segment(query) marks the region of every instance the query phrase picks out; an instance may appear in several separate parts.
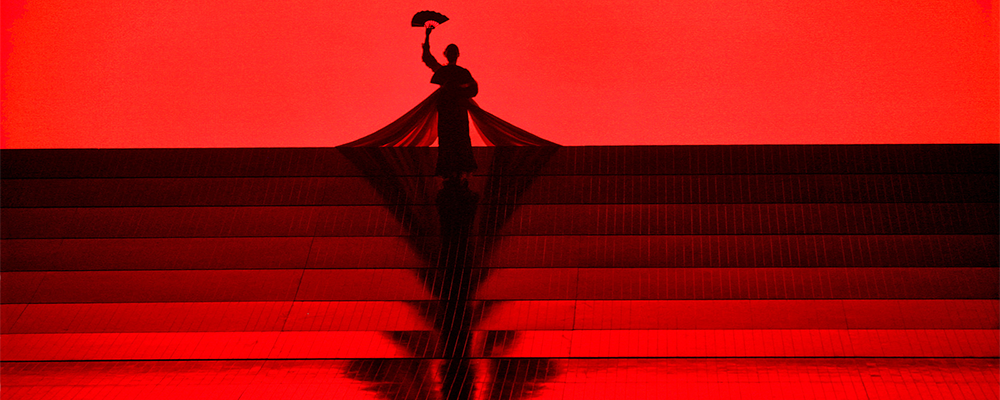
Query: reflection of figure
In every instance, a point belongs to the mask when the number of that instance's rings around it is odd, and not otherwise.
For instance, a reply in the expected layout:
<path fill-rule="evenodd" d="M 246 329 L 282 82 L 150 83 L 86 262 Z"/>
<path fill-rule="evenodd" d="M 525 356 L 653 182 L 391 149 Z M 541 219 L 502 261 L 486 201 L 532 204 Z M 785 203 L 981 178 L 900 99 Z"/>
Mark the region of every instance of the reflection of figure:
<path fill-rule="evenodd" d="M 443 373 L 442 392 L 447 400 L 469 399 L 471 395 L 473 376 L 468 355 L 471 335 L 473 311 L 470 302 L 471 296 L 485 277 L 478 269 L 470 268 L 468 256 L 470 233 L 475 220 L 478 196 L 468 188 L 467 181 L 452 179 L 444 181 L 444 187 L 439 193 L 436 201 L 440 220 L 441 252 L 435 279 L 428 282 L 433 290 L 435 286 L 442 289 L 438 295 L 444 308 L 441 312 L 439 328 L 441 335 L 441 345 L 446 364 Z"/>
<path fill-rule="evenodd" d="M 420 152 L 413 153 L 366 149 L 341 148 L 342 153 L 365 175 L 369 182 L 385 201 L 384 205 L 406 229 L 410 245 L 425 262 L 425 267 L 412 270 L 416 279 L 420 281 L 434 300 L 408 302 L 433 329 L 429 331 L 387 331 L 382 334 L 407 353 L 407 359 L 350 360 L 345 371 L 350 378 L 370 384 L 366 387 L 380 398 L 398 400 L 467 400 L 472 398 L 495 400 L 525 400 L 536 396 L 562 372 L 559 362 L 545 358 L 523 358 L 513 354 L 524 336 L 517 330 L 485 330 L 480 323 L 505 302 L 477 299 L 478 290 L 492 276 L 488 261 L 503 228 L 520 203 L 521 194 L 530 188 L 539 171 L 556 151 L 556 147 L 498 147 L 486 152 L 485 190 L 480 194 L 471 189 L 467 180 L 447 179 L 436 194 L 425 185 L 409 185 L 421 163 Z M 427 209 L 426 204 L 435 204 L 436 215 Z"/>
<path fill-rule="evenodd" d="M 459 55 L 458 47 L 453 44 L 448 45 L 444 53 L 449 64 L 442 66 L 430 52 L 429 36 L 433 28 L 427 28 L 422 57 L 423 62 L 434 71 L 431 82 L 441 86 L 436 105 L 438 113 L 438 132 L 439 156 L 436 171 L 436 175 L 449 179 L 454 179 L 475 170 L 477 166 L 472 154 L 469 128 L 468 113 L 470 99 L 478 94 L 478 85 L 468 70 L 455 64 Z"/>

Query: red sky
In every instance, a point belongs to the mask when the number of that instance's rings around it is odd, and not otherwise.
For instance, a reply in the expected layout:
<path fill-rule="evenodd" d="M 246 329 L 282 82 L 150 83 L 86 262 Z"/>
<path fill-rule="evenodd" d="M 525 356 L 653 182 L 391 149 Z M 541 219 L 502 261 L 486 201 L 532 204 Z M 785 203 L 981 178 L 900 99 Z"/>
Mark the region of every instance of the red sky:
<path fill-rule="evenodd" d="M 462 53 L 459 64 L 468 68 L 480 84 L 479 104 L 488 111 L 538 135 L 564 145 L 930 143 L 1000 143 L 997 0 L 907 1 L 713 1 L 436 1 L 381 0 L 377 2 L 126 0 L 4 0 L 3 144 L 5 148 L 248 147 L 332 147 L 369 134 L 402 115 L 436 88 L 420 58 L 421 29 L 408 27 L 414 12 L 431 8 L 452 18 L 432 34 L 432 50 L 438 57 L 447 43 L 458 43 Z"/>

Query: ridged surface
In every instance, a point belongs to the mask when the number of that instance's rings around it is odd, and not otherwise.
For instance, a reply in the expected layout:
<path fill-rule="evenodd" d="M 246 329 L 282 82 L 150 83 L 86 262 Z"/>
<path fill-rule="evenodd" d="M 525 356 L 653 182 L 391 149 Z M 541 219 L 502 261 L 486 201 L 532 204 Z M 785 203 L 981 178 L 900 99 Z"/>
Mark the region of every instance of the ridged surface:
<path fill-rule="evenodd" d="M 473 397 L 497 398 L 758 398 L 986 398 L 1000 398 L 996 358 L 1000 357 L 998 213 L 998 146 L 985 145 L 888 145 L 884 146 L 704 146 L 475 149 L 480 168 L 469 182 L 476 201 L 443 207 L 433 169 L 437 149 L 267 149 L 3 150 L 1 297 L 3 398 L 280 398 L 299 397 L 431 399 L 445 391 L 448 366 L 462 365 Z M 471 205 L 472 216 L 460 236 L 442 236 L 456 222 L 438 215 Z"/>

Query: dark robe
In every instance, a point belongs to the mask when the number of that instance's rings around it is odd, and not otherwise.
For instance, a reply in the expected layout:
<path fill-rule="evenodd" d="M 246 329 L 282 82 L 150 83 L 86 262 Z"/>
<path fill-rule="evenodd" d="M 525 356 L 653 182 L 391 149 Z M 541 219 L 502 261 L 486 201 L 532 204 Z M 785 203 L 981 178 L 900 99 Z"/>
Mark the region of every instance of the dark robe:
<path fill-rule="evenodd" d="M 476 170 L 477 165 L 472 153 L 468 115 L 470 104 L 470 98 L 475 96 L 478 92 L 478 85 L 468 70 L 456 65 L 444 65 L 436 69 L 430 83 L 441 85 L 440 94 L 437 100 L 436 106 L 438 113 L 438 132 L 439 154 L 436 170 L 436 175 L 447 176 Z"/>
<path fill-rule="evenodd" d="M 435 72 L 431 82 L 442 86 L 411 110 L 388 125 L 371 134 L 340 146 L 345 147 L 429 146 L 437 139 L 439 143 L 439 156 L 436 175 L 450 177 L 458 173 L 475 171 L 477 167 L 475 160 L 472 156 L 469 123 L 470 118 L 487 146 L 558 146 L 558 144 L 545 140 L 513 125 L 480 108 L 471 98 L 478 93 L 477 83 L 466 69 L 453 65 L 440 65 L 429 51 L 429 45 L 424 43 L 423 62 Z"/>

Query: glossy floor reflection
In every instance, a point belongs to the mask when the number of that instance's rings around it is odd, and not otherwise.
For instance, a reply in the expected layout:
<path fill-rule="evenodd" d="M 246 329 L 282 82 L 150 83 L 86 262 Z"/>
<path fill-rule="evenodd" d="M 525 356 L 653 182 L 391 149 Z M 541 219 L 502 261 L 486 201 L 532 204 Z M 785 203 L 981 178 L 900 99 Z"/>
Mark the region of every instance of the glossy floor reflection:
<path fill-rule="evenodd" d="M 1000 265 L 998 184 L 995 146 L 726 146 L 643 148 L 477 148 L 480 171 L 469 179 L 444 182 L 430 175 L 435 154 L 427 149 L 316 149 L 186 150 L 167 158 L 153 151 L 38 153 L 5 157 L 3 211 L 3 266 L 0 295 L 1 399 L 399 399 L 455 400 L 580 399 L 997 399 L 1000 394 Z M 57 168 L 50 165 L 57 155 L 86 161 Z"/>
<path fill-rule="evenodd" d="M 556 148 L 539 147 L 494 151 L 488 165 L 485 186 L 477 192 L 465 177 L 441 180 L 437 188 L 415 187 L 404 179 L 407 160 L 388 156 L 383 152 L 343 151 L 358 169 L 365 172 L 372 186 L 383 198 L 386 209 L 392 211 L 397 222 L 406 229 L 406 237 L 416 253 L 428 267 L 413 270 L 429 298 L 419 313 L 433 329 L 428 332 L 390 332 L 386 335 L 415 359 L 387 362 L 387 366 L 404 365 L 400 368 L 389 368 L 384 371 L 395 371 L 399 377 L 391 382 L 408 381 L 394 393 L 384 393 L 388 397 L 464 400 L 478 397 L 477 392 L 485 393 L 488 398 L 520 398 L 523 393 L 531 393 L 536 378 L 544 382 L 552 373 L 547 359 L 509 361 L 490 359 L 476 361 L 475 356 L 504 356 L 520 334 L 515 331 L 503 332 L 489 331 L 475 337 L 481 320 L 489 316 L 501 301 L 480 301 L 479 291 L 495 271 L 482 263 L 496 250 L 498 227 L 504 226 L 520 205 L 519 197 L 531 186 L 538 172 L 555 153 Z M 360 380 L 381 380 L 383 370 L 380 365 L 373 374 L 360 363 L 351 368 Z M 476 376 L 498 376 L 495 371 L 507 371 L 513 365 L 515 372 L 512 377 L 486 382 Z M 425 203 L 432 195 L 436 206 L 433 214 L 412 206 Z M 439 363 L 427 363 L 416 357 L 442 357 Z M 518 172 L 518 180 L 504 179 L 504 173 Z M 514 207 L 502 207 L 505 202 Z"/>
<path fill-rule="evenodd" d="M 485 399 L 747 399 L 997 399 L 1000 395 L 997 359 L 911 359 L 903 358 L 837 359 L 787 358 L 685 359 L 526 359 L 472 359 L 476 388 L 469 398 Z M 441 377 L 433 372 L 445 359 L 406 360 L 284 360 L 119 362 L 3 363 L 3 399 L 61 398 L 66 399 L 125 398 L 165 399 L 189 398 L 238 399 L 440 399 Z"/>

